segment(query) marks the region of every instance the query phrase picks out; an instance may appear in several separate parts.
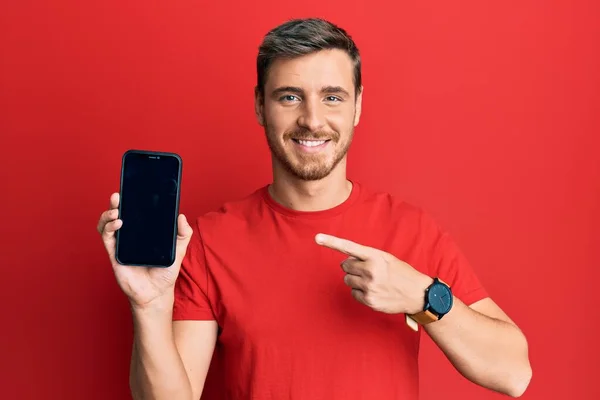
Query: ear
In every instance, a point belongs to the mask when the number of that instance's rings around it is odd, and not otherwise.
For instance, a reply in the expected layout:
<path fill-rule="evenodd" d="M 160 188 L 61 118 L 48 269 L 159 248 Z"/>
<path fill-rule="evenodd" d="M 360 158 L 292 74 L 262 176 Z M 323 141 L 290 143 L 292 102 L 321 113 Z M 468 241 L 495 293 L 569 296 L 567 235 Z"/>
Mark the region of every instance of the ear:
<path fill-rule="evenodd" d="M 259 125 L 264 126 L 264 100 L 262 95 L 261 95 L 258 87 L 256 87 L 255 90 L 255 112 L 257 120 L 259 124 Z"/>
<path fill-rule="evenodd" d="M 356 96 L 355 106 L 356 112 L 355 110 L 354 123 L 355 128 L 358 124 L 360 119 L 362 108 L 362 100 L 363 92 L 364 88 L 361 86 Z"/>

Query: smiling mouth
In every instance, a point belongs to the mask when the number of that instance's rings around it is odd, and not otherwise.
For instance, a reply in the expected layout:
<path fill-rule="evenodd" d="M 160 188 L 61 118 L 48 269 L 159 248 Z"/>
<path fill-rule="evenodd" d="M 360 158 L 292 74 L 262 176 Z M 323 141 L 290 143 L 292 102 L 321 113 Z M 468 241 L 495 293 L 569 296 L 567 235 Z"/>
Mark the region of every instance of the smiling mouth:
<path fill-rule="evenodd" d="M 307 147 L 315 147 L 320 146 L 330 141 L 332 139 L 320 140 L 312 140 L 296 139 L 292 139 L 294 142 Z"/>

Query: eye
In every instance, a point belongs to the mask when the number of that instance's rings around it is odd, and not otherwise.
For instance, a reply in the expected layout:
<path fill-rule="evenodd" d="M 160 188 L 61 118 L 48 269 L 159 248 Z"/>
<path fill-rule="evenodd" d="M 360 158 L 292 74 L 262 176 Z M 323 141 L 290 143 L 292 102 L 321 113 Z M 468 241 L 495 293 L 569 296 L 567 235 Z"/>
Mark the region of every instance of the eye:
<path fill-rule="evenodd" d="M 335 96 L 329 96 L 325 98 L 327 99 L 325 100 L 333 102 L 338 102 L 342 101 L 339 97 Z"/>
<path fill-rule="evenodd" d="M 287 102 L 292 102 L 300 99 L 297 96 L 293 95 L 285 95 L 279 98 L 281 99 L 279 100 Z"/>

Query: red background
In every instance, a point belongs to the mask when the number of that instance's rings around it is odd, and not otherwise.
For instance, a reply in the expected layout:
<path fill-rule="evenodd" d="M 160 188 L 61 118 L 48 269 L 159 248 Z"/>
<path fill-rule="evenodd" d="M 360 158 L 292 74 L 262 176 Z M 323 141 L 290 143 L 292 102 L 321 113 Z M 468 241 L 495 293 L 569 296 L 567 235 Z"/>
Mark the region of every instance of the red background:
<path fill-rule="evenodd" d="M 298 5 L 280 1 L 198 2 L 110 2 L 3 2 L 0 8 L 0 129 L 2 148 L 0 227 L 2 235 L 0 397 L 7 399 L 128 399 L 128 365 L 131 337 L 130 317 L 125 299 L 119 292 L 95 227 L 111 193 L 117 190 L 121 155 L 129 147 L 179 152 L 185 161 L 182 209 L 189 217 L 211 209 L 228 199 L 241 196 L 270 180 L 269 152 L 252 108 L 256 50 L 264 32 L 289 17 L 325 16 L 347 28 L 359 43 L 364 61 L 364 112 L 350 156 L 349 175 L 376 188 L 388 190 L 426 208 L 453 233 L 496 301 L 520 324 L 530 340 L 534 377 L 525 399 L 600 399 L 597 382 L 598 334 L 597 282 L 600 259 L 600 167 L 599 162 L 600 38 L 597 1 L 532 2 L 430 1 L 425 2 L 305 1 Z M 422 399 L 494 399 L 499 397 L 462 380 L 427 338 L 422 355 Z"/>

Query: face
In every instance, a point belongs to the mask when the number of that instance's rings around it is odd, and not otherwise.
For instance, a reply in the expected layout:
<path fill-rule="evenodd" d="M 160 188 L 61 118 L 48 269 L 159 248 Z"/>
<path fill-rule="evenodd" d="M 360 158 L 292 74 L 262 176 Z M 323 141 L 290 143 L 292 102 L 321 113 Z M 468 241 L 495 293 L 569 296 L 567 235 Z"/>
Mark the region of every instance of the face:
<path fill-rule="evenodd" d="M 264 99 L 256 98 L 256 111 L 259 122 L 265 129 L 268 144 L 273 156 L 275 167 L 284 168 L 295 177 L 304 180 L 317 180 L 325 178 L 345 158 L 352 140 L 354 129 L 360 118 L 362 92 L 356 97 L 353 80 L 354 66 L 349 56 L 343 50 L 327 50 L 292 59 L 278 59 L 270 67 L 264 90 Z"/>

